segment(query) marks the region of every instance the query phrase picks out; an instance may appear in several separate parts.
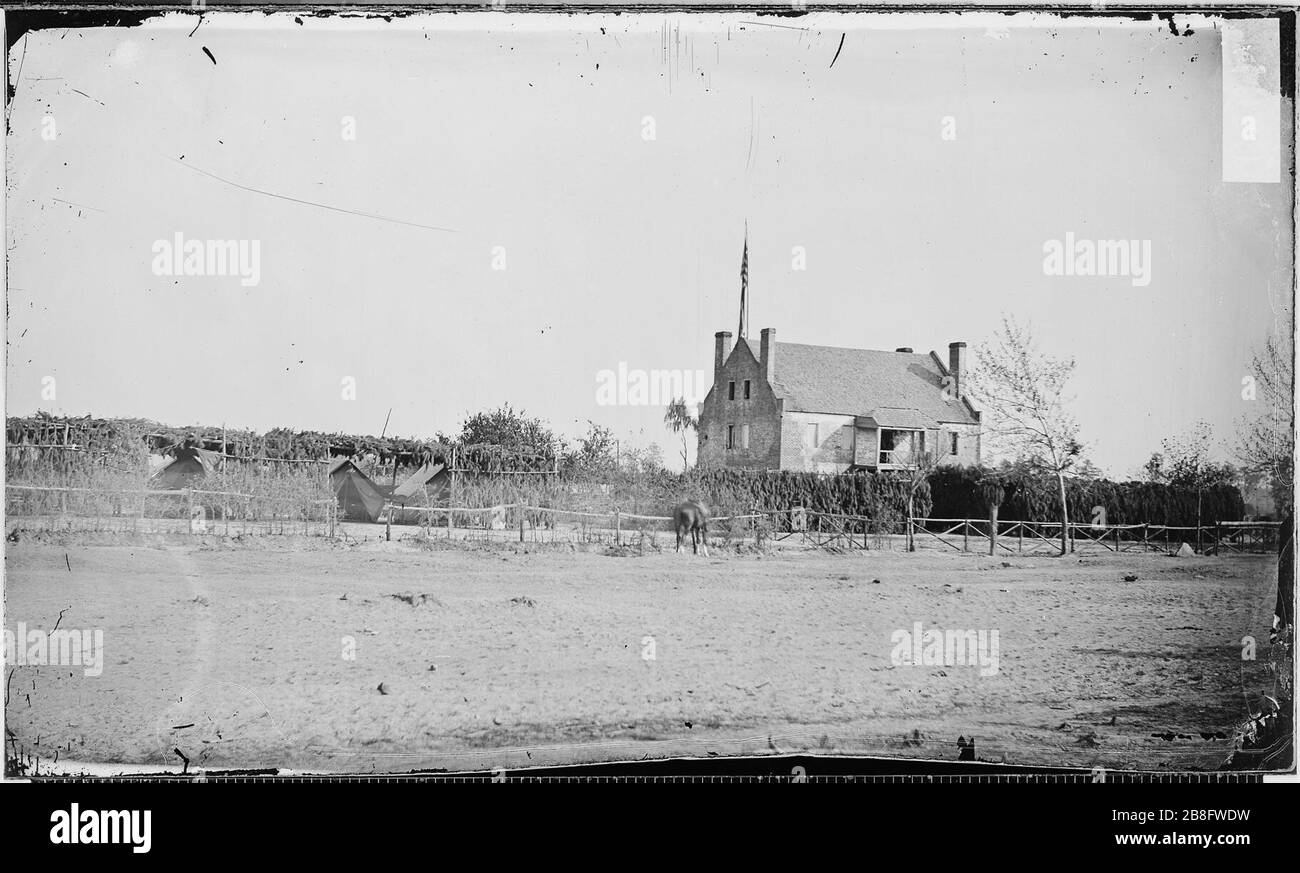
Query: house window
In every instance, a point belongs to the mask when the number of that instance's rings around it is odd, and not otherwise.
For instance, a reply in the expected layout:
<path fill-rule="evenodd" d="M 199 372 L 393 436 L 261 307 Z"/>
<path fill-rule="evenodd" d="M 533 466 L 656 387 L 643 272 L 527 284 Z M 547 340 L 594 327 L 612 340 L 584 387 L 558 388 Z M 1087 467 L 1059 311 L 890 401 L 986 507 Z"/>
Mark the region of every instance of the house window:
<path fill-rule="evenodd" d="M 741 426 L 741 447 L 744 449 L 748 449 L 750 444 L 750 427 L 747 423 Z"/>
<path fill-rule="evenodd" d="M 736 384 L 734 381 L 730 381 L 729 384 L 728 395 L 728 399 L 734 401 L 736 393 Z"/>
<path fill-rule="evenodd" d="M 905 465 L 914 464 L 925 449 L 924 431 L 881 429 L 880 434 L 880 442 L 878 464 L 883 465 Z"/>
<path fill-rule="evenodd" d="M 743 387 L 743 396 L 745 400 L 749 400 L 751 396 L 751 380 L 744 380 Z"/>
<path fill-rule="evenodd" d="M 735 429 L 734 425 L 727 425 L 727 449 L 732 449 L 735 447 L 734 434 Z"/>
<path fill-rule="evenodd" d="M 950 455 L 954 456 L 958 455 L 958 434 L 953 432 L 950 436 Z"/>
<path fill-rule="evenodd" d="M 808 423 L 806 431 L 805 440 L 808 447 L 814 449 L 818 447 L 819 443 L 819 423 Z"/>

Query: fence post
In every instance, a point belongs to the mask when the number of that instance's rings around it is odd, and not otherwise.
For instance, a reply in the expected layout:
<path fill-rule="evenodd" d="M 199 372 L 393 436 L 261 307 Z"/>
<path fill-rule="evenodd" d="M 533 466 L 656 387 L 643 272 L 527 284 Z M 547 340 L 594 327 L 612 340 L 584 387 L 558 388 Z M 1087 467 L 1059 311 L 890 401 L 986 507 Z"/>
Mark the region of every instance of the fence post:
<path fill-rule="evenodd" d="M 990 504 L 990 524 L 989 539 L 990 537 L 989 552 L 990 556 L 994 556 L 996 552 L 998 533 L 998 516 L 999 504 Z"/>
<path fill-rule="evenodd" d="M 391 541 L 391 531 L 392 511 L 391 504 L 387 508 L 385 515 L 385 541 Z"/>
<path fill-rule="evenodd" d="M 187 517 L 186 524 L 188 532 L 192 532 L 193 518 L 193 490 L 188 488 L 185 490 L 187 505 Z"/>
<path fill-rule="evenodd" d="M 615 545 L 621 545 L 621 515 L 620 511 L 617 507 L 614 512 L 615 520 Z"/>
<path fill-rule="evenodd" d="M 1018 553 L 1023 553 L 1023 543 L 1024 523 L 1022 520 L 1017 527 L 1018 533 L 1018 547 L 1017 549 Z"/>
<path fill-rule="evenodd" d="M 970 520 L 965 518 L 963 528 L 963 552 L 969 551 L 969 532 Z"/>
<path fill-rule="evenodd" d="M 520 543 L 524 543 L 525 539 L 525 533 L 524 514 L 522 510 L 520 510 L 519 519 L 519 539 Z"/>
<path fill-rule="evenodd" d="M 1119 528 L 1115 527 L 1113 530 L 1114 535 L 1115 551 L 1118 554 L 1120 551 L 1120 547 Z"/>

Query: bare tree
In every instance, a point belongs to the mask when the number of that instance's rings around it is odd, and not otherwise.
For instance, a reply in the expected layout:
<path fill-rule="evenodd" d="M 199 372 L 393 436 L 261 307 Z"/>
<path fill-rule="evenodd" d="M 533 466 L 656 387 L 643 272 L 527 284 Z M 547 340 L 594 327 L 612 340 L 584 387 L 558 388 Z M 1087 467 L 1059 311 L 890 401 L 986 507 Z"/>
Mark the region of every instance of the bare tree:
<path fill-rule="evenodd" d="M 1232 465 L 1211 461 L 1212 447 L 1212 428 L 1207 422 L 1201 421 L 1195 424 L 1188 433 L 1180 437 L 1162 440 L 1163 453 L 1153 455 L 1149 465 L 1159 459 L 1152 481 L 1162 481 L 1174 486 L 1197 491 L 1197 550 L 1201 550 L 1201 539 L 1203 491 L 1221 485 L 1235 484 L 1238 480 L 1238 472 Z"/>
<path fill-rule="evenodd" d="M 683 469 L 688 469 L 688 437 L 690 433 L 698 429 L 698 418 L 692 414 L 684 398 L 674 398 L 668 406 L 663 422 L 675 433 L 679 434 L 682 442 L 681 455 L 683 462 Z"/>
<path fill-rule="evenodd" d="M 1057 481 L 1060 501 L 1061 555 L 1069 552 L 1069 515 L 1065 481 L 1066 474 L 1079 462 L 1083 447 L 1078 439 L 1079 425 L 1067 409 L 1066 387 L 1075 367 L 1074 359 L 1055 359 L 1039 351 L 1027 326 L 1022 326 L 1009 316 L 1004 316 L 1001 329 L 991 341 L 976 347 L 976 365 L 972 373 L 972 393 L 984 412 L 985 434 L 992 452 L 1026 464 L 1036 470 L 1053 474 Z"/>
<path fill-rule="evenodd" d="M 927 486 L 931 474 L 937 469 L 939 456 L 935 447 L 925 447 L 923 440 L 914 435 L 906 449 L 895 449 L 892 457 L 895 463 L 902 465 L 895 473 L 907 487 L 907 510 L 906 547 L 909 552 L 915 551 L 914 531 L 915 527 L 915 505 L 916 499 L 922 488 Z"/>
<path fill-rule="evenodd" d="M 1258 405 L 1258 410 L 1239 424 L 1237 454 L 1244 471 L 1249 474 L 1262 474 L 1268 478 L 1279 516 L 1293 503 L 1295 427 L 1294 408 L 1294 342 L 1288 333 L 1284 332 L 1268 338 L 1263 351 L 1253 356 L 1250 375 L 1243 380 L 1242 399 Z"/>

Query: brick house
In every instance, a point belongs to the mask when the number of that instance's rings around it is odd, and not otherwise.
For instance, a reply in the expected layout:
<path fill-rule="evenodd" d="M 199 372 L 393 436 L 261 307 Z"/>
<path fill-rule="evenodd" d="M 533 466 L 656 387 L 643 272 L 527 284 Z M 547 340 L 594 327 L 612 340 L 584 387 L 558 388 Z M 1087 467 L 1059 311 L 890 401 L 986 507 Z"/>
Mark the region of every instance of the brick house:
<path fill-rule="evenodd" d="M 763 470 L 792 470 L 831 473 L 859 470 L 901 469 L 916 458 L 915 452 L 938 452 L 940 464 L 978 464 L 980 460 L 980 415 L 965 397 L 966 343 L 950 343 L 947 365 L 935 353 L 917 354 L 906 348 L 890 352 L 775 342 L 774 329 L 763 329 L 758 347 L 746 338 L 733 346 L 731 332 L 715 333 L 714 380 L 699 412 L 698 455 L 700 466 Z"/>

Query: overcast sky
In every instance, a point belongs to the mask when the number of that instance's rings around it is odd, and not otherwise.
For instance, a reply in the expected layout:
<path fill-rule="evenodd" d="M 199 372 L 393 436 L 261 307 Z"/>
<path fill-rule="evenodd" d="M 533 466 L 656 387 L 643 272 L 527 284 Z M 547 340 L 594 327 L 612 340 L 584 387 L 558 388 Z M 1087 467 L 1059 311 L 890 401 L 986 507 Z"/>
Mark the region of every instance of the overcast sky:
<path fill-rule="evenodd" d="M 454 430 L 467 413 L 509 402 L 574 435 L 592 418 L 634 443 L 661 442 L 670 461 L 676 451 L 658 408 L 597 405 L 601 369 L 712 370 L 713 332 L 736 327 L 742 235 L 748 221 L 752 333 L 773 326 L 782 341 L 866 348 L 946 351 L 948 342 L 987 340 L 1005 311 L 1029 322 L 1046 352 L 1078 360 L 1075 407 L 1094 461 L 1116 476 L 1131 473 L 1166 438 L 1205 418 L 1223 439 L 1249 407 L 1240 394 L 1251 350 L 1290 318 L 1290 194 L 1285 184 L 1223 182 L 1221 34 L 1205 21 L 1177 37 L 1165 22 L 1010 26 L 946 17 L 941 28 L 879 17 L 632 16 L 438 15 L 375 21 L 209 14 L 191 36 L 197 18 L 172 15 L 135 28 L 32 31 L 9 51 L 10 80 L 20 75 L 10 117 L 7 412 L 149 417 L 168 423 L 379 432 L 391 407 L 390 435 L 423 436 Z M 183 237 L 259 241 L 261 283 L 245 288 L 237 276 L 156 276 L 154 243 Z M 1151 279 L 1044 275 L 1045 241 L 1076 238 L 1151 240 Z M 41 399 L 44 377 L 56 377 L 56 400 Z M 791 268 L 796 246 L 806 250 L 806 270 Z"/>

